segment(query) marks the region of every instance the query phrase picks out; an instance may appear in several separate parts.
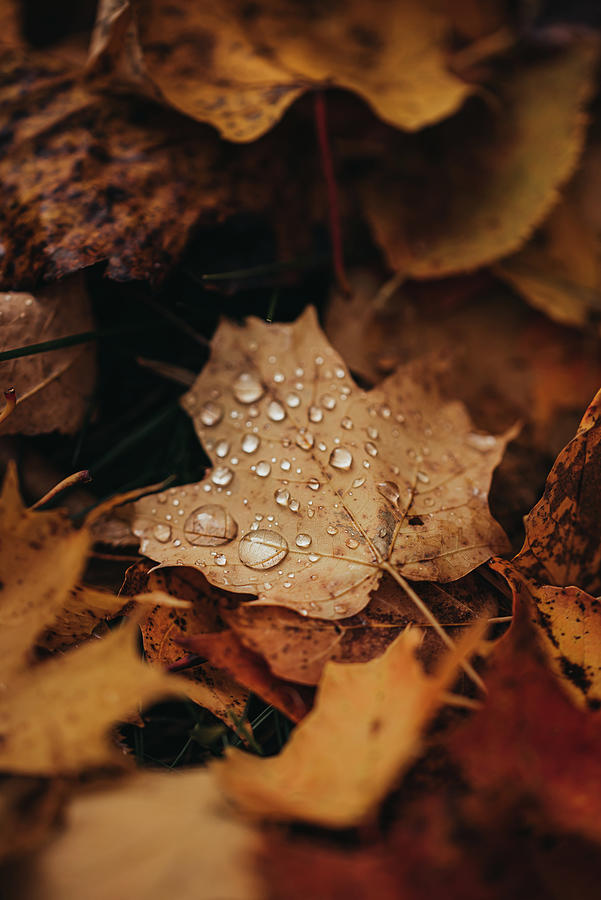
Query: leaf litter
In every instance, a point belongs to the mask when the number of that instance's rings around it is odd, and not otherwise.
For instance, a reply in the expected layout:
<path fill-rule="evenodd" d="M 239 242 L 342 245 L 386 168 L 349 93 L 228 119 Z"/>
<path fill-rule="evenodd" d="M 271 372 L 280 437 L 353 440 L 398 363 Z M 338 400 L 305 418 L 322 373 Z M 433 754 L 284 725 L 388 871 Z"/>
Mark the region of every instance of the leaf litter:
<path fill-rule="evenodd" d="M 599 867 L 598 397 L 577 421 L 599 386 L 595 101 L 599 39 L 593 28 L 551 27 L 545 12 L 474 3 L 388 5 L 295 9 L 288 3 L 196 5 L 117 1 L 101 3 L 89 61 L 84 69 L 85 34 L 58 9 L 59 37 L 11 3 L 3 8 L 1 184 L 7 201 L 0 217 L 3 345 L 6 401 L 0 457 L 23 461 L 56 472 L 56 488 L 26 509 L 10 464 L 2 495 L 0 825 L 8 897 L 79 896 L 282 897 L 594 897 Z M 167 742 L 170 704 L 143 712 L 150 702 L 176 696 L 183 746 L 169 761 L 152 755 L 152 728 Z M 202 447 L 178 410 L 169 374 L 198 371 L 221 306 L 225 315 L 213 338 L 210 359 L 182 401 Z M 65 513 L 36 511 L 79 480 L 90 452 L 95 485 Z M 160 315 L 163 329 L 115 340 L 132 301 L 138 320 Z M 209 760 L 203 771 L 135 773 L 132 760 L 154 767 Z M 123 527 L 131 520 L 150 562 L 138 561 L 114 593 L 135 553 Z M 326 224 L 332 238 L 338 294 L 322 264 Z M 94 396 L 94 354 L 81 331 L 99 340 L 99 378 Z M 135 405 L 151 418 L 126 436 Z M 139 489 L 175 474 L 170 487 Z M 556 323 L 522 303 L 502 281 Z M 327 339 L 308 300 L 317 304 Z"/>

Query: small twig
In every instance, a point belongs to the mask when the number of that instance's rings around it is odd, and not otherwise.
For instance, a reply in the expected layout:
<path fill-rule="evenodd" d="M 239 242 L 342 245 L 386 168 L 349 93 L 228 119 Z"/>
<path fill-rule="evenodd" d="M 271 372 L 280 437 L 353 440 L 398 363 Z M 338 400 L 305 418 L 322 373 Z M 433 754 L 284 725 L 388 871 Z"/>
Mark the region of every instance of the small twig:
<path fill-rule="evenodd" d="M 17 395 L 14 387 L 9 387 L 4 393 L 6 401 L 5 407 L 0 413 L 0 423 L 4 422 L 14 411 L 17 405 Z"/>
<path fill-rule="evenodd" d="M 81 470 L 65 478 L 47 492 L 47 493 L 29 508 L 32 510 L 36 510 L 45 505 L 65 490 L 77 484 L 88 483 L 92 480 L 88 470 Z"/>
<path fill-rule="evenodd" d="M 328 133 L 326 107 L 324 96 L 322 92 L 318 91 L 314 94 L 314 106 L 316 127 L 323 174 L 326 184 L 329 214 L 329 224 L 332 247 L 332 254 L 335 274 L 340 289 L 348 297 L 352 294 L 346 275 L 344 263 L 338 194 Z"/>

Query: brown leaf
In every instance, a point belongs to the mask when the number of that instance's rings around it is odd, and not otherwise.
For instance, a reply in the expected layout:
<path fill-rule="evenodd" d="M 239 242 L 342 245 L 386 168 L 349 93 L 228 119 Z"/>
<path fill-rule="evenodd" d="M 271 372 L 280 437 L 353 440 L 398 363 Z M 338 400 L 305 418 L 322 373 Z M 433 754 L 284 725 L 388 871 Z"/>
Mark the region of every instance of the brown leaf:
<path fill-rule="evenodd" d="M 50 779 L 21 776 L 5 776 L 0 779 L 0 861 L 4 863 L 11 857 L 30 852 L 44 842 L 48 834 L 61 812 L 66 798 L 66 783 L 60 779 Z"/>
<path fill-rule="evenodd" d="M 207 2 L 187 3 L 156 0 L 128 3 L 123 0 L 106 0 L 100 6 L 91 59 L 103 72 L 113 66 L 113 82 L 134 86 L 145 95 L 158 97 L 196 119 L 212 124 L 230 141 L 250 141 L 266 133 L 300 94 L 319 87 L 341 87 L 357 92 L 386 122 L 413 131 L 455 112 L 471 89 L 446 68 L 445 50 L 452 22 L 439 5 L 412 0 L 401 5 L 380 0 L 369 7 L 355 0 L 342 6 L 301 8 L 289 3 L 265 2 L 251 6 L 236 0 L 217 6 Z"/>
<path fill-rule="evenodd" d="M 234 592 L 256 594 L 262 604 L 283 605 L 314 617 L 339 619 L 361 611 L 384 570 L 405 584 L 404 579 L 453 581 L 477 566 L 506 543 L 501 529 L 490 517 L 486 497 L 491 475 L 511 434 L 498 437 L 476 434 L 461 403 L 440 403 L 432 372 L 400 370 L 368 394 L 358 389 L 320 330 L 311 307 L 292 325 L 268 325 L 252 318 L 242 328 L 223 321 L 215 337 L 210 361 L 183 401 L 206 448 L 216 464 L 206 481 L 138 500 L 133 531 L 141 538 L 141 551 L 164 564 L 192 565 L 200 568 L 210 582 Z"/>
<path fill-rule="evenodd" d="M 86 344 L 0 362 L 0 385 L 5 389 L 13 385 L 17 393 L 18 405 L 16 411 L 0 425 L 0 434 L 35 434 L 53 431 L 72 433 L 78 429 L 84 416 L 95 379 L 95 354 L 93 345 Z M 10 292 L 1 294 L 0 337 L 3 350 L 13 349 L 82 332 L 94 331 L 94 325 L 88 298 L 81 278 L 73 278 L 31 294 Z"/>
<path fill-rule="evenodd" d="M 381 655 L 392 641 L 410 624 L 415 623 L 425 630 L 423 639 L 417 651 L 418 657 L 430 670 L 445 648 L 437 634 L 430 628 L 426 619 L 390 577 L 385 575 L 366 607 L 357 615 L 334 622 L 303 617 L 293 611 L 277 607 L 259 607 L 246 603 L 224 612 L 224 617 L 244 645 L 264 657 L 275 675 L 304 684 L 318 684 L 327 661 L 349 663 L 367 661 Z M 459 581 L 445 586 L 425 583 L 418 586 L 419 596 L 452 637 L 460 637 L 463 626 L 471 624 L 486 611 L 489 615 L 495 607 L 495 597 L 486 584 L 475 576 L 467 576 Z"/>
<path fill-rule="evenodd" d="M 378 805 L 417 754 L 422 730 L 442 701 L 442 693 L 455 677 L 459 660 L 474 649 L 482 633 L 482 627 L 476 627 L 468 635 L 461 648 L 447 656 L 433 678 L 424 674 L 414 652 L 419 639 L 418 633 L 406 629 L 381 656 L 369 662 L 353 664 L 327 663 L 319 686 L 314 709 L 297 727 L 288 743 L 276 758 L 255 757 L 230 749 L 225 761 L 215 764 L 215 769 L 227 793 L 247 812 L 264 818 L 280 820 L 302 820 L 330 827 L 349 827 L 370 819 Z M 343 765 L 339 754 L 344 751 Z"/>
<path fill-rule="evenodd" d="M 363 190 L 365 209 L 376 239 L 384 250 L 390 269 L 415 278 L 439 277 L 478 268 L 518 249 L 557 201 L 557 188 L 572 174 L 584 141 L 586 121 L 582 110 L 591 95 L 598 56 L 598 43 L 580 40 L 568 47 L 516 66 L 490 87 L 494 96 L 475 100 L 454 118 L 412 141 L 393 135 L 389 136 L 384 165 L 380 162 L 375 175 L 365 179 Z M 387 160 L 395 159 L 393 170 Z"/>
<path fill-rule="evenodd" d="M 5 250 L 0 267 L 0 281 L 8 288 L 31 285 L 40 277 L 53 279 L 106 259 L 108 276 L 117 280 L 158 278 L 180 255 L 192 229 L 203 222 L 212 221 L 223 204 L 223 180 L 214 170 L 218 140 L 209 130 L 150 104 L 100 96 L 81 82 L 77 71 L 50 58 L 37 56 L 27 59 L 16 53 L 5 53 L 0 64 L 0 93 L 5 144 L 0 169 L 0 180 L 6 199 L 0 215 L 0 234 Z"/>
<path fill-rule="evenodd" d="M 188 635 L 200 631 L 213 631 L 223 626 L 219 614 L 219 598 L 216 592 L 211 590 L 200 573 L 192 569 L 176 568 L 154 571 L 147 576 L 146 590 L 161 590 L 169 595 L 190 602 L 189 609 L 168 608 L 162 604 L 148 610 L 141 619 L 141 624 L 145 654 L 151 663 L 161 668 L 176 663 L 188 655 L 181 642 L 182 635 Z M 235 680 L 221 669 L 209 664 L 202 664 L 185 673 L 180 683 L 191 700 L 208 709 L 231 727 L 234 718 L 243 716 L 249 694 L 245 684 Z"/>
<path fill-rule="evenodd" d="M 510 562 L 494 560 L 492 566 L 507 578 L 514 592 L 515 603 L 522 594 L 539 632 L 542 644 L 554 669 L 573 698 L 579 703 L 587 702 L 595 707 L 601 703 L 601 608 L 597 597 L 600 592 L 601 534 L 599 516 L 601 473 L 601 456 L 599 449 L 601 430 L 601 392 L 588 407 L 576 435 L 559 455 L 547 480 L 543 497 L 525 519 L 526 537 L 521 552 Z"/>
<path fill-rule="evenodd" d="M 68 809 L 64 828 L 16 873 L 9 896 L 23 900 L 61 900 L 67 897 L 84 897 L 88 900 L 129 897 L 133 900 L 162 900 L 170 893 L 182 900 L 260 900 L 264 896 L 253 862 L 259 836 L 245 824 L 233 818 L 221 796 L 211 771 L 196 770 L 178 773 L 143 773 L 75 798 Z"/>

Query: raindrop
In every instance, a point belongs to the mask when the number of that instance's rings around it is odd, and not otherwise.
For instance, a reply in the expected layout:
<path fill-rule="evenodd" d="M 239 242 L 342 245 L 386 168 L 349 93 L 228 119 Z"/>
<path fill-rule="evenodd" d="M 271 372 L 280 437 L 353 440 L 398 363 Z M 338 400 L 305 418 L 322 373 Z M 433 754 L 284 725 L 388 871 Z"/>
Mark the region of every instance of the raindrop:
<path fill-rule="evenodd" d="M 294 499 L 290 501 L 289 505 L 289 509 L 293 512 L 295 513 L 299 511 L 300 505 L 299 501 L 295 499 Z"/>
<path fill-rule="evenodd" d="M 352 484 L 353 488 L 358 488 L 364 484 L 366 479 L 363 477 L 359 477 L 355 479 L 354 480 Z"/>
<path fill-rule="evenodd" d="M 211 480 L 215 485 L 226 486 L 230 484 L 233 478 L 234 474 L 231 469 L 225 466 L 219 466 L 212 471 Z"/>
<path fill-rule="evenodd" d="M 341 423 L 341 427 L 345 429 L 346 430 L 350 430 L 353 428 L 353 424 L 352 420 L 348 417 L 346 416 L 342 418 Z"/>
<path fill-rule="evenodd" d="M 391 414 L 391 410 L 389 406 L 388 406 L 384 404 L 379 407 L 378 411 L 380 416 L 385 419 L 390 418 Z"/>
<path fill-rule="evenodd" d="M 286 401 L 285 401 L 288 407 L 293 408 L 297 408 L 300 404 L 300 397 L 294 393 L 287 394 Z"/>
<path fill-rule="evenodd" d="M 333 608 L 334 608 L 334 612 L 335 612 L 340 615 L 344 615 L 347 611 L 347 606 L 343 604 L 335 604 Z"/>
<path fill-rule="evenodd" d="M 337 378 L 341 379 L 345 377 L 345 372 L 343 368 L 341 367 L 336 367 L 334 371 Z"/>
<path fill-rule="evenodd" d="M 323 407 L 327 410 L 333 410 L 336 405 L 336 401 L 334 397 L 328 394 L 324 394 L 321 398 L 321 403 Z"/>
<path fill-rule="evenodd" d="M 164 543 L 170 540 L 172 532 L 171 526 L 163 524 L 159 524 L 155 526 L 155 527 L 153 532 L 154 536 L 159 542 Z"/>
<path fill-rule="evenodd" d="M 336 447 L 332 452 L 329 459 L 330 466 L 340 470 L 347 471 L 352 467 L 353 459 L 351 452 L 347 448 L 341 447 Z"/>
<path fill-rule="evenodd" d="M 296 439 L 296 443 L 298 447 L 302 449 L 307 451 L 311 449 L 314 445 L 314 437 L 310 432 L 303 428 L 297 434 Z"/>
<path fill-rule="evenodd" d="M 256 418 L 260 415 L 260 411 L 258 407 L 253 405 L 253 406 L 249 407 L 248 411 L 248 415 L 252 418 Z"/>
<path fill-rule="evenodd" d="M 289 471 L 291 467 L 291 465 L 290 460 L 286 459 L 282 459 L 280 463 L 280 467 L 282 471 Z"/>
<path fill-rule="evenodd" d="M 267 461 L 263 460 L 257 464 L 255 471 L 259 477 L 266 477 L 270 475 L 271 469 L 271 465 Z"/>
<path fill-rule="evenodd" d="M 377 429 L 373 427 L 368 427 L 367 430 L 368 436 L 373 440 L 377 439 L 379 435 L 379 433 Z"/>
<path fill-rule="evenodd" d="M 216 565 L 220 566 L 224 566 L 227 564 L 227 560 L 225 556 L 222 554 L 220 554 L 216 556 L 214 561 Z"/>
<path fill-rule="evenodd" d="M 319 450 L 324 452 L 327 450 L 327 446 L 325 442 L 321 441 L 317 445 Z"/>
<path fill-rule="evenodd" d="M 373 443 L 368 441 L 364 446 L 365 451 L 371 456 L 373 457 L 377 456 L 378 452 L 377 447 Z"/>
<path fill-rule="evenodd" d="M 202 407 L 199 414 L 199 417 L 202 424 L 208 427 L 214 426 L 220 422 L 223 417 L 223 407 L 220 405 L 208 400 Z"/>
<path fill-rule="evenodd" d="M 248 454 L 254 453 L 260 445 L 260 438 L 254 434 L 251 433 L 244 435 L 241 444 L 242 451 Z"/>
<path fill-rule="evenodd" d="M 295 542 L 297 546 L 303 548 L 308 547 L 312 543 L 312 539 L 310 535 L 303 533 L 297 535 Z"/>
<path fill-rule="evenodd" d="M 285 507 L 289 505 L 288 504 L 290 499 L 290 494 L 288 490 L 282 489 L 275 490 L 274 497 L 278 504 Z"/>
<path fill-rule="evenodd" d="M 307 483 L 307 485 L 311 490 L 315 491 L 319 490 L 320 486 L 321 486 L 319 481 L 316 477 L 311 477 Z"/>
<path fill-rule="evenodd" d="M 315 405 L 310 405 L 308 412 L 308 417 L 310 421 L 314 423 L 320 423 L 323 419 L 323 411 L 319 407 Z"/>
<path fill-rule="evenodd" d="M 466 443 L 471 447 L 481 452 L 488 452 L 496 446 L 497 441 L 496 437 L 489 435 L 483 435 L 475 433 L 469 433 L 466 439 Z"/>
<path fill-rule="evenodd" d="M 286 376 L 282 373 L 275 373 L 273 377 L 274 382 L 279 384 L 284 382 Z"/>
<path fill-rule="evenodd" d="M 196 509 L 189 515 L 184 524 L 184 536 L 189 543 L 196 546 L 216 546 L 227 543 L 235 538 L 239 527 L 236 522 L 224 508 L 218 505 L 205 505 Z"/>
<path fill-rule="evenodd" d="M 425 473 L 419 470 L 416 474 L 417 480 L 424 484 L 426 484 L 430 483 L 430 476 Z"/>
<path fill-rule="evenodd" d="M 240 541 L 238 547 L 239 558 L 243 564 L 250 568 L 263 570 L 271 568 L 277 565 L 288 555 L 288 544 L 285 538 L 277 532 L 265 529 L 259 529 L 245 535 Z"/>
<path fill-rule="evenodd" d="M 313 518 L 315 514 L 315 510 L 309 507 L 307 510 L 307 514 L 309 518 Z"/>
<path fill-rule="evenodd" d="M 280 422 L 286 418 L 286 412 L 282 404 L 275 400 L 272 400 L 269 404 L 267 408 L 267 415 L 270 420 L 276 422 Z"/>
<path fill-rule="evenodd" d="M 331 525 L 326 528 L 328 534 L 332 535 L 336 535 L 338 533 L 338 529 Z"/>
<path fill-rule="evenodd" d="M 309 554 L 308 558 L 311 563 L 313 563 L 317 562 L 321 558 L 319 554 L 318 554 L 313 553 Z"/>
<path fill-rule="evenodd" d="M 265 392 L 264 387 L 255 375 L 247 372 L 242 372 L 233 384 L 233 392 L 236 399 L 241 403 L 246 404 L 250 404 L 254 403 L 262 397 Z"/>
<path fill-rule="evenodd" d="M 228 442 L 224 440 L 217 442 L 215 450 L 216 455 L 220 458 L 226 457 L 229 452 L 230 446 Z"/>
<path fill-rule="evenodd" d="M 377 488 L 380 494 L 394 506 L 398 507 L 400 496 L 400 491 L 398 486 L 395 482 L 389 481 L 378 483 Z"/>
<path fill-rule="evenodd" d="M 356 549 L 359 545 L 359 541 L 353 538 L 348 538 L 346 541 L 346 546 L 350 549 Z"/>

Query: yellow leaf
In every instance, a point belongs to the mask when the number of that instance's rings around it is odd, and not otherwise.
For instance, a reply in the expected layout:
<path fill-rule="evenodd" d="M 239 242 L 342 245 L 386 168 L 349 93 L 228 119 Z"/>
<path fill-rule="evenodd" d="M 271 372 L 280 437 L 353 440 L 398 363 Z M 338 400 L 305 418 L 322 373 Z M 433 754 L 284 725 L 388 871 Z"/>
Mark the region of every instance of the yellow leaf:
<path fill-rule="evenodd" d="M 230 141 L 249 141 L 258 138 L 276 123 L 294 100 L 307 90 L 326 87 L 346 88 L 362 96 L 382 119 L 402 129 L 416 130 L 455 112 L 472 89 L 446 68 L 446 51 L 453 20 L 437 3 L 408 0 L 400 4 L 379 0 L 367 5 L 356 0 L 331 7 L 273 2 L 248 5 L 237 0 L 222 3 L 151 0 L 129 4 L 123 0 L 108 0 L 100 6 L 90 62 L 106 69 L 107 58 L 113 61 L 115 83 L 133 85 L 144 94 L 160 98 L 194 118 L 212 124 Z"/>
<path fill-rule="evenodd" d="M 359 389 L 317 325 L 315 313 L 310 307 L 293 325 L 270 325 L 252 318 L 242 327 L 223 321 L 215 337 L 210 360 L 183 402 L 215 466 L 203 482 L 171 489 L 137 501 L 133 530 L 141 539 L 141 551 L 164 565 L 187 565 L 199 568 L 211 583 L 235 592 L 256 595 L 261 603 L 285 606 L 311 616 L 337 620 L 362 610 L 385 570 L 398 580 L 454 580 L 479 565 L 507 542 L 501 529 L 490 516 L 486 496 L 493 471 L 511 434 L 497 437 L 475 433 L 462 404 L 441 402 L 429 369 L 399 370 L 370 393 Z"/>
<path fill-rule="evenodd" d="M 422 730 L 442 701 L 442 692 L 456 674 L 457 654 L 448 655 L 434 677 L 426 676 L 414 655 L 420 634 L 406 629 L 375 661 L 353 664 L 327 663 L 318 690 L 315 707 L 297 727 L 287 745 L 276 758 L 252 757 L 240 751 L 230 750 L 224 762 L 214 765 L 226 791 L 244 811 L 266 818 L 279 820 L 298 819 L 330 827 L 351 827 L 370 818 L 379 803 L 414 759 L 419 749 Z M 468 636 L 472 650 L 483 631 L 479 628 Z"/>
<path fill-rule="evenodd" d="M 382 247 L 391 268 L 411 278 L 439 277 L 480 267 L 518 249 L 558 200 L 558 188 L 572 173 L 584 143 L 586 120 L 583 110 L 592 93 L 599 50 L 597 41 L 583 40 L 561 51 L 515 66 L 491 90 L 491 95 L 475 100 L 455 118 L 430 131 L 425 142 L 391 137 L 386 153 L 397 158 L 393 167 L 381 166 L 376 175 L 368 178 L 363 187 L 364 204 L 376 239 Z"/>

